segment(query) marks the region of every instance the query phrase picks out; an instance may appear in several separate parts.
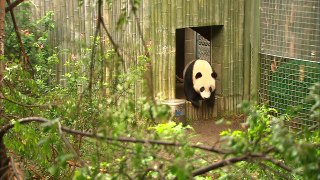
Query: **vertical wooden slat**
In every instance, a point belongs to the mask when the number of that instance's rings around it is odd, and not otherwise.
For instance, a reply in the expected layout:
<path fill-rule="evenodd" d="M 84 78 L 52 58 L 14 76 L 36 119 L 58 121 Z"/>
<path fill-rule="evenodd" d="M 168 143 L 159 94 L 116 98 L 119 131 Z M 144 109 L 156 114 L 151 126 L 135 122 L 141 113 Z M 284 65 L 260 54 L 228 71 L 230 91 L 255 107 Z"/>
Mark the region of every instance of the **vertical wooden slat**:
<path fill-rule="evenodd" d="M 228 28 L 229 30 L 228 23 L 229 25 L 228 18 L 228 11 L 229 7 L 228 5 L 228 1 L 224 1 L 224 8 L 223 6 L 224 12 L 223 16 L 224 26 L 223 32 L 224 40 L 224 52 L 222 64 L 223 71 L 222 72 L 222 78 L 223 76 L 222 83 L 222 91 L 224 96 L 223 99 L 223 105 L 224 105 L 223 109 L 229 109 L 229 103 L 228 99 L 229 91 L 229 82 L 231 81 L 227 81 L 230 79 L 229 74 L 229 69 L 228 54 L 229 48 L 228 42 L 230 42 L 229 35 L 227 31 Z"/>
<path fill-rule="evenodd" d="M 253 12 L 254 14 L 252 17 L 254 22 L 251 29 L 252 35 L 252 51 L 253 49 L 252 56 L 252 64 L 251 68 L 252 70 L 251 79 L 251 83 L 250 88 L 251 86 L 251 93 L 250 91 L 251 96 L 249 97 L 255 97 L 251 99 L 257 99 L 258 91 L 258 86 L 259 82 L 258 79 L 260 79 L 259 70 L 259 54 L 258 54 L 260 47 L 259 41 L 260 37 L 260 30 L 259 26 L 260 22 L 260 12 L 259 10 L 260 0 L 257 0 L 253 2 L 253 6 L 254 10 Z M 256 80 L 255 78 L 256 76 Z"/>
<path fill-rule="evenodd" d="M 246 0 L 245 3 L 245 8 L 244 13 L 245 11 L 245 15 L 244 38 L 244 76 L 243 74 L 244 80 L 244 99 L 249 99 L 250 95 L 250 75 L 251 68 L 250 70 L 251 51 L 251 46 L 252 46 L 250 42 L 251 37 L 250 33 L 251 34 L 250 30 L 252 29 L 251 26 L 252 21 L 251 19 L 252 5 L 254 0 Z"/>
<path fill-rule="evenodd" d="M 244 44 L 243 46 L 244 38 L 244 6 L 245 0 L 240 0 L 239 3 L 239 13 L 238 11 L 239 16 L 239 20 L 238 24 L 239 24 L 238 42 L 239 52 L 238 50 L 239 66 L 239 76 L 238 74 L 239 79 L 239 83 L 238 96 L 239 96 L 237 104 L 241 103 L 243 101 L 243 97 L 244 91 L 243 93 L 244 85 L 244 75 L 243 71 L 244 65 L 244 54 L 243 56 L 244 50 L 243 52 Z"/>
<path fill-rule="evenodd" d="M 234 43 L 235 37 L 234 38 L 235 34 L 230 31 L 231 29 L 233 30 L 237 27 L 234 27 L 234 20 L 235 20 L 233 16 L 234 12 L 234 3 L 231 2 L 231 0 L 229 0 L 230 11 L 229 14 L 229 22 L 230 30 L 228 31 L 231 37 L 229 38 L 231 39 L 229 49 L 230 49 L 229 54 L 230 60 L 229 58 L 230 71 L 229 71 L 231 79 L 230 87 L 230 91 L 229 95 L 230 99 L 230 106 L 228 110 L 229 111 L 233 111 L 234 107 L 234 100 L 235 102 L 234 95 L 234 90 L 236 85 L 235 78 L 235 66 L 234 51 L 234 47 L 235 41 Z"/>

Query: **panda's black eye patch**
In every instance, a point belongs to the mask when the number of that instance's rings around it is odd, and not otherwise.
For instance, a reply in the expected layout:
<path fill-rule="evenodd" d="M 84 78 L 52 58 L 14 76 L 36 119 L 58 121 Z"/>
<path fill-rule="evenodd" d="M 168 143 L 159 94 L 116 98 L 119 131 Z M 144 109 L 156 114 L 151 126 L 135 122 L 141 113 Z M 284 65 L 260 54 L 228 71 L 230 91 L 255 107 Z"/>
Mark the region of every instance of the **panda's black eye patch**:
<path fill-rule="evenodd" d="M 212 88 L 210 86 L 209 91 L 212 92 Z"/>
<path fill-rule="evenodd" d="M 202 87 L 200 88 L 200 92 L 202 92 L 206 89 L 203 87 Z"/>
<path fill-rule="evenodd" d="M 199 72 L 198 72 L 195 77 L 197 79 L 202 77 L 202 74 Z"/>
<path fill-rule="evenodd" d="M 217 74 L 218 73 L 214 72 L 212 73 L 211 74 L 212 78 L 216 79 L 217 78 Z"/>

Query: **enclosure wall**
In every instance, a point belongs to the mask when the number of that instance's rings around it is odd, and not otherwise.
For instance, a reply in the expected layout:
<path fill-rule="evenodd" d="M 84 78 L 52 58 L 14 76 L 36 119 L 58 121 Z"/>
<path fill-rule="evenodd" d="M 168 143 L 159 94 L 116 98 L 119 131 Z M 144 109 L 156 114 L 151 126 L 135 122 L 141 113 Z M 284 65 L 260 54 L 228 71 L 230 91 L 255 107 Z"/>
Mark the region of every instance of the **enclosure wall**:
<path fill-rule="evenodd" d="M 256 11 L 255 0 L 141 0 L 135 17 L 129 0 L 117 0 L 109 4 L 105 3 L 103 11 L 106 24 L 117 45 L 123 49 L 122 54 L 125 59 L 124 64 L 126 69 L 138 63 L 136 56 L 144 55 L 143 42 L 150 48 L 152 57 L 152 73 L 154 96 L 166 99 L 176 97 L 175 91 L 176 85 L 175 69 L 176 63 L 176 29 L 191 27 L 220 26 L 219 33 L 211 31 L 211 59 L 214 70 L 218 73 L 217 86 L 217 97 L 214 116 L 237 112 L 237 105 L 245 99 L 252 99 L 256 93 L 257 64 L 254 49 L 257 42 L 254 42 L 255 23 Z M 69 49 L 62 53 L 63 57 L 57 70 L 59 74 L 58 78 L 68 70 L 63 66 L 65 59 L 77 58 L 85 55 L 84 49 L 90 45 L 96 23 L 97 13 L 94 6 L 90 5 L 88 1 L 84 1 L 84 6 L 78 6 L 78 0 L 65 1 L 61 0 L 44 1 L 40 0 L 34 0 L 33 14 L 35 19 L 49 11 L 53 11 L 56 22 L 56 28 L 51 37 L 52 43 L 61 50 Z M 139 81 L 134 88 L 138 97 L 142 93 L 143 87 Z M 126 16 L 128 21 L 119 27 L 119 18 Z M 190 111 L 195 119 L 199 114 L 191 107 Z M 109 38 L 103 33 L 102 38 L 107 42 Z M 202 112 L 214 111 L 209 109 Z M 112 68 L 107 70 L 111 72 Z"/>

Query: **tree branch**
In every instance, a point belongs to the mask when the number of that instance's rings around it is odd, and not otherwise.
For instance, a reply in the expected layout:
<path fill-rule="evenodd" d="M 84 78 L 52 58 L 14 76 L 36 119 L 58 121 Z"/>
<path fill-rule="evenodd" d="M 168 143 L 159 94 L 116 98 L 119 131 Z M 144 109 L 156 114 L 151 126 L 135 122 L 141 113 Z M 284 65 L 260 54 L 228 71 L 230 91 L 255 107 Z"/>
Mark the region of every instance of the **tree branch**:
<path fill-rule="evenodd" d="M 287 176 L 287 175 L 277 171 L 273 169 L 265 164 L 261 162 L 257 163 L 260 165 L 262 169 L 271 171 L 273 173 L 279 176 L 280 177 L 282 177 L 284 179 L 292 179 Z M 270 176 L 269 179 L 272 179 Z"/>
<path fill-rule="evenodd" d="M 285 165 L 285 164 L 280 161 L 278 161 L 270 157 L 266 156 L 265 156 L 261 158 L 265 160 L 266 160 L 283 169 L 289 172 L 290 172 L 294 171 L 289 167 Z"/>
<path fill-rule="evenodd" d="M 85 164 L 81 159 L 80 156 L 74 148 L 69 141 L 65 136 L 63 133 L 62 128 L 62 127 L 59 121 L 58 122 L 58 131 L 60 135 L 60 136 L 64 142 L 67 149 L 69 149 L 74 155 L 77 161 L 80 162 L 80 163 L 83 167 Z"/>
<path fill-rule="evenodd" d="M 9 102 L 13 104 L 17 104 L 16 105 L 28 108 L 45 108 L 56 105 L 58 104 L 46 104 L 40 105 L 34 104 L 36 105 L 23 104 L 12 100 L 5 97 L 0 97 L 0 99 L 2 99 Z"/>
<path fill-rule="evenodd" d="M 270 157 L 263 153 L 257 153 L 249 154 L 251 153 L 242 156 L 225 159 L 205 167 L 203 167 L 193 171 L 192 174 L 194 176 L 200 175 L 219 168 L 229 165 L 237 163 L 241 161 L 261 160 L 265 160 L 270 162 L 279 167 L 291 173 L 293 170 L 280 161 L 274 159 Z M 144 144 L 159 145 L 179 147 L 187 145 L 188 144 L 183 144 L 175 142 L 170 142 L 157 140 L 139 139 L 132 138 L 126 137 L 106 137 L 89 132 L 86 132 L 68 128 L 67 127 L 59 126 L 59 129 L 67 133 L 79 135 L 96 139 L 108 142 L 112 142 L 114 141 L 128 143 L 139 143 Z M 221 154 L 231 154 L 233 151 L 229 151 L 213 148 L 215 147 L 210 147 L 195 145 L 189 145 L 190 147 L 202 150 L 216 153 Z M 38 117 L 30 117 L 26 118 L 18 119 L 18 123 L 25 124 L 33 122 L 44 123 L 50 122 L 50 120 L 44 118 Z M 2 126 L 0 129 L 0 142 L 2 142 L 2 138 L 4 134 L 14 127 L 13 123 Z"/>
<path fill-rule="evenodd" d="M 192 172 L 192 176 L 196 176 L 201 175 L 213 170 L 229 165 L 234 164 L 241 161 L 247 160 L 249 157 L 249 155 L 245 155 L 243 156 L 230 158 L 223 160 L 217 162 L 211 165 L 197 169 Z"/>
<path fill-rule="evenodd" d="M 24 61 L 24 65 L 26 70 L 28 64 L 31 69 L 31 72 L 34 73 L 34 70 L 32 65 L 27 55 L 23 46 L 22 40 L 21 37 L 18 26 L 17 27 L 16 19 L 14 14 L 13 9 L 10 9 L 10 13 L 12 18 L 13 25 L 16 33 L 17 38 L 20 48 L 20 52 L 22 57 Z M 7 2 L 7 4 L 11 4 L 11 1 L 10 0 L 6 0 Z"/>
<path fill-rule="evenodd" d="M 89 132 L 86 132 L 68 128 L 68 127 L 61 126 L 61 130 L 67 133 L 79 135 L 83 136 L 97 139 L 102 140 L 109 142 L 118 141 L 118 142 L 133 143 L 148 144 L 155 145 L 159 145 L 172 146 L 179 147 L 187 145 L 185 144 L 174 142 L 170 142 L 158 140 L 154 140 L 140 139 L 124 137 L 106 137 Z M 218 149 L 213 147 L 209 147 L 197 145 L 188 145 L 193 148 L 211 152 L 222 154 L 228 154 L 232 153 L 231 151 Z M 51 122 L 48 119 L 40 117 L 29 117 L 25 118 L 22 118 L 17 121 L 21 124 L 27 124 L 33 122 L 44 123 Z M 5 125 L 0 128 L 0 138 L 2 138 L 4 134 L 14 127 L 14 124 L 10 123 L 10 124 Z"/>
<path fill-rule="evenodd" d="M 5 13 L 9 12 L 11 10 L 17 6 L 21 3 L 25 1 L 23 0 L 17 0 L 14 2 L 7 5 L 9 6 L 5 8 Z"/>
<path fill-rule="evenodd" d="M 124 67 L 124 72 L 126 72 L 127 67 L 126 67 L 123 56 L 122 56 L 120 52 L 120 48 L 113 38 L 106 26 L 106 25 L 103 18 L 102 14 L 103 13 L 99 14 L 100 22 L 109 39 L 111 43 L 114 48 L 117 55 L 120 59 L 120 60 L 123 64 L 124 65 L 123 69 Z"/>
<path fill-rule="evenodd" d="M 207 173 L 208 172 L 225 166 L 237 163 L 241 161 L 250 161 L 254 159 L 255 160 L 264 160 L 268 161 L 281 168 L 289 172 L 292 172 L 293 170 L 280 161 L 278 161 L 272 158 L 265 155 L 265 154 L 258 153 L 250 154 L 251 153 L 244 155 L 223 160 L 217 162 L 208 166 L 200 168 L 192 172 L 192 175 L 195 176 Z"/>

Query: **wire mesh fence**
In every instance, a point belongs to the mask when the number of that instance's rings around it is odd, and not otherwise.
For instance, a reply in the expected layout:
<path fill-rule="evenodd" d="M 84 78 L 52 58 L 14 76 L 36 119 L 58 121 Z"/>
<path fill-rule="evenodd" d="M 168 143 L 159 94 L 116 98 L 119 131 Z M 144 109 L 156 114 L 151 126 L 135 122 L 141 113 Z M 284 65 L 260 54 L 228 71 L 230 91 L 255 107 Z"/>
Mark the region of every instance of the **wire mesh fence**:
<path fill-rule="evenodd" d="M 309 118 L 309 111 L 312 105 L 311 102 L 306 101 L 306 97 L 309 92 L 309 88 L 314 84 L 320 81 L 320 0 L 261 0 L 260 9 L 260 26 L 261 38 L 260 61 L 260 67 L 261 71 L 259 96 L 260 103 L 265 103 L 283 113 L 295 107 L 302 109 L 294 120 L 289 125 L 293 128 L 300 128 L 317 124 L 320 120 Z"/>
<path fill-rule="evenodd" d="M 207 60 L 210 64 L 211 62 L 211 55 L 210 46 L 211 48 L 210 43 L 211 45 L 210 41 L 205 38 L 198 33 L 196 33 L 196 58 L 199 59 Z"/>

